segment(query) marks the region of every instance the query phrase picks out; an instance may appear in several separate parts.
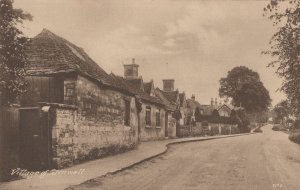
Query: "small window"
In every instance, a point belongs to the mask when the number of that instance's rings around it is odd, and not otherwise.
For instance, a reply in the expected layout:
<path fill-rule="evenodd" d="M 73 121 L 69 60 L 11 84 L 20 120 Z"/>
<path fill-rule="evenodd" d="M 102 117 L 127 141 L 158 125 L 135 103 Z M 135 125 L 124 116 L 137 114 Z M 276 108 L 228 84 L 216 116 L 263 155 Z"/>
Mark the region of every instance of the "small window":
<path fill-rule="evenodd" d="M 66 87 L 66 97 L 74 97 L 75 95 L 75 85 L 73 84 L 67 84 Z"/>
<path fill-rule="evenodd" d="M 156 126 L 160 126 L 160 111 L 158 108 L 156 111 Z"/>
<path fill-rule="evenodd" d="M 130 101 L 125 101 L 125 114 L 124 123 L 126 126 L 130 126 Z"/>
<path fill-rule="evenodd" d="M 146 119 L 145 117 L 146 121 L 146 125 L 149 125 L 150 127 L 151 123 L 151 108 L 152 107 L 148 106 L 146 108 Z"/>

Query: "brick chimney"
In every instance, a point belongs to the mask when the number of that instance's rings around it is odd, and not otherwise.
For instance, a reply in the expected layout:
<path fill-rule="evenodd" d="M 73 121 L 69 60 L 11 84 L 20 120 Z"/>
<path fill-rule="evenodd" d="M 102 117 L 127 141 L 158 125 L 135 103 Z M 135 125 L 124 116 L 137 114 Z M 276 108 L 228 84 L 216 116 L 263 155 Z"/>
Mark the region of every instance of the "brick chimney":
<path fill-rule="evenodd" d="M 174 91 L 174 79 L 167 79 L 163 80 L 163 90 L 166 91 Z"/>
<path fill-rule="evenodd" d="M 138 78 L 138 69 L 139 65 L 135 63 L 135 59 L 133 57 L 132 62 L 133 63 L 124 65 L 124 78 L 129 79 L 130 79 Z"/>

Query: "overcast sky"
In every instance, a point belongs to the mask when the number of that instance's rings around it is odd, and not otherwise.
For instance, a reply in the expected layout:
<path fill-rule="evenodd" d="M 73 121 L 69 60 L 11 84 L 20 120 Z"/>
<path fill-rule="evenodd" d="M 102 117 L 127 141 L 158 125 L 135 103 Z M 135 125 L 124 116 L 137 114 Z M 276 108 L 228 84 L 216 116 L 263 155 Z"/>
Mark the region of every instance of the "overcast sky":
<path fill-rule="evenodd" d="M 26 22 L 24 31 L 30 37 L 37 35 L 44 27 L 81 47 L 104 69 L 109 73 L 113 72 L 123 76 L 123 63 L 129 63 L 133 57 L 139 65 L 139 74 L 143 76 L 144 82 L 153 79 L 157 87 L 162 87 L 162 79 L 175 78 L 175 88 L 185 92 L 189 98 L 193 93 L 201 104 L 208 104 L 211 97 L 218 97 L 219 79 L 226 76 L 227 72 L 236 66 L 244 65 L 258 72 L 264 84 L 269 91 L 274 104 L 284 98 L 283 94 L 275 91 L 281 86 L 281 80 L 274 73 L 274 69 L 265 68 L 270 59 L 267 55 L 261 55 L 261 51 L 268 49 L 268 42 L 274 31 L 272 23 L 262 16 L 263 8 L 269 1 L 210 1 L 176 0 L 78 0 L 15 0 L 15 6 L 31 13 L 34 17 L 32 22 Z"/>

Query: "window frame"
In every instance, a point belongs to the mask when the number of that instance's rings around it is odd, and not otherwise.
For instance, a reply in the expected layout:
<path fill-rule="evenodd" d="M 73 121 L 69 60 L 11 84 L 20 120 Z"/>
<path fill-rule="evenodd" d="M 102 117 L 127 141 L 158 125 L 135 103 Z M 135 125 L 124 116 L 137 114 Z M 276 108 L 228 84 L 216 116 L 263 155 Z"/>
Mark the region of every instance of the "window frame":
<path fill-rule="evenodd" d="M 146 106 L 145 113 L 145 122 L 146 126 L 151 126 L 151 106 Z"/>
<path fill-rule="evenodd" d="M 155 113 L 156 119 L 156 127 L 159 128 L 161 127 L 161 120 L 160 122 L 161 118 L 160 113 L 161 115 L 160 109 L 156 109 L 156 115 Z"/>

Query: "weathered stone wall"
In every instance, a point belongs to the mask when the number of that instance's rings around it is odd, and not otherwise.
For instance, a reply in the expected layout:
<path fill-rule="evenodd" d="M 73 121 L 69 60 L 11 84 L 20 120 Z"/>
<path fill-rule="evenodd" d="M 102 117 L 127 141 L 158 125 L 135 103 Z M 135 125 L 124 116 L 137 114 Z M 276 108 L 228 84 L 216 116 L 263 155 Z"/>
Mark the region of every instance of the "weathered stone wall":
<path fill-rule="evenodd" d="M 165 137 L 165 110 L 161 107 L 151 104 L 143 102 L 142 106 L 142 110 L 140 113 L 140 137 L 139 137 L 141 141 L 146 141 L 164 139 Z M 151 107 L 151 125 L 146 125 L 146 107 L 149 106 Z M 160 111 L 160 126 L 156 126 L 156 110 L 159 109 Z"/>
<path fill-rule="evenodd" d="M 55 113 L 56 121 L 52 131 L 53 141 L 53 160 L 57 168 L 61 168 L 69 166 L 82 161 L 98 158 L 106 155 L 124 151 L 127 149 L 133 148 L 137 142 L 137 116 L 134 98 L 113 90 L 100 88 L 100 87 L 83 77 L 79 76 L 77 77 L 75 87 L 76 85 L 75 99 L 74 103 L 77 109 L 68 109 L 56 108 Z M 125 101 L 130 101 L 130 126 L 125 126 Z M 70 84 L 73 80 L 69 80 L 64 84 Z"/>

